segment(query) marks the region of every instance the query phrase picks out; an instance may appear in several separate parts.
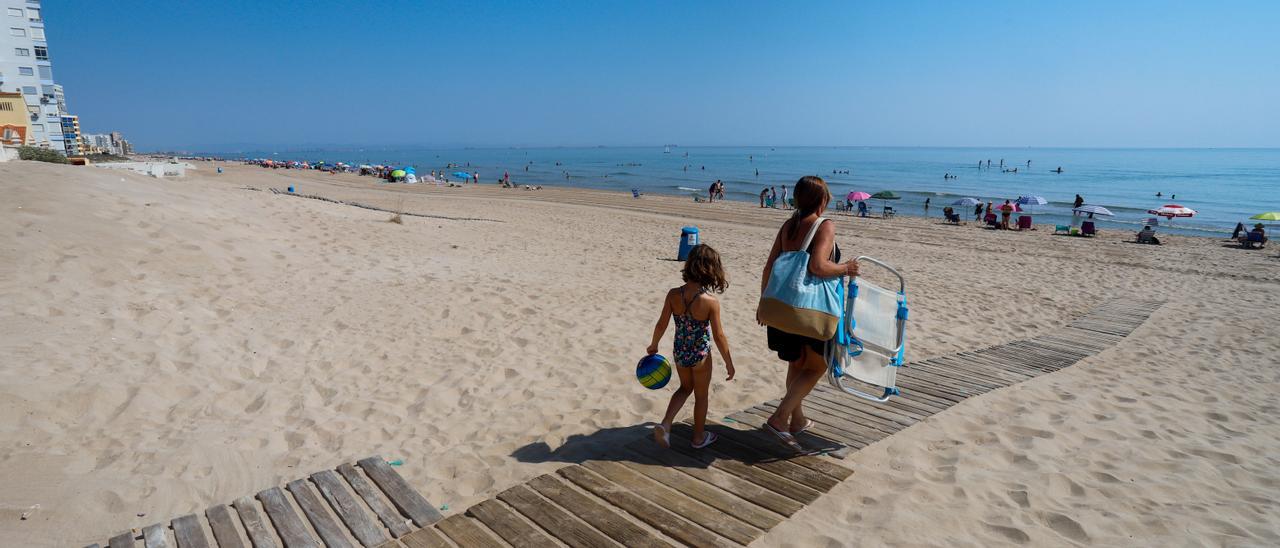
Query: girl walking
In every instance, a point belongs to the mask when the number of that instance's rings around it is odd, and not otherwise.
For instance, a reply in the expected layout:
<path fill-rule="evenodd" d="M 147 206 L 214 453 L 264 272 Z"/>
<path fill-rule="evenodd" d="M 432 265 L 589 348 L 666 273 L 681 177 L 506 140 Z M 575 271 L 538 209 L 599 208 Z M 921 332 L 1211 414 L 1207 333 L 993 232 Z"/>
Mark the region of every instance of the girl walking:
<path fill-rule="evenodd" d="M 692 442 L 694 448 L 704 448 L 716 440 L 716 434 L 705 431 L 709 389 L 712 372 L 712 358 L 710 352 L 710 343 L 713 338 L 727 369 L 727 380 L 732 380 L 735 372 L 727 340 L 722 330 L 720 300 L 711 293 L 723 293 L 728 284 L 718 252 L 706 245 L 697 245 L 691 249 L 682 272 L 683 285 L 672 289 L 667 294 L 647 352 L 650 356 L 658 352 L 658 345 L 667 328 L 671 318 L 675 318 L 676 328 L 673 354 L 680 385 L 672 395 L 662 423 L 654 428 L 655 441 L 663 447 L 669 447 L 672 422 L 692 392 L 694 399 L 694 424 Z"/>

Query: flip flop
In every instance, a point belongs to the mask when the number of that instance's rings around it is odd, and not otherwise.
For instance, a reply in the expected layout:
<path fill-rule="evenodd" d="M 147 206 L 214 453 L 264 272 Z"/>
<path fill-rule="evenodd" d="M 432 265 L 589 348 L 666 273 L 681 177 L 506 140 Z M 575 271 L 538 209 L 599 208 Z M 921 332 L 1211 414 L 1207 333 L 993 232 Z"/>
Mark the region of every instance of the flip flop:
<path fill-rule="evenodd" d="M 806 419 L 806 424 L 794 432 L 790 433 L 794 436 L 802 433 L 812 428 L 815 424 L 812 419 Z"/>
<path fill-rule="evenodd" d="M 706 431 L 704 433 L 704 438 L 703 442 L 699 444 L 695 444 L 691 443 L 691 446 L 695 449 L 700 449 L 706 447 L 715 442 L 718 438 L 718 436 L 712 432 Z"/>
<path fill-rule="evenodd" d="M 801 451 L 802 447 L 798 444 L 794 438 L 789 432 L 779 431 L 766 422 L 764 428 L 778 438 L 783 444 L 796 451 Z"/>
<path fill-rule="evenodd" d="M 654 438 L 656 443 L 664 448 L 670 448 L 669 433 L 664 425 L 660 424 L 654 427 Z"/>

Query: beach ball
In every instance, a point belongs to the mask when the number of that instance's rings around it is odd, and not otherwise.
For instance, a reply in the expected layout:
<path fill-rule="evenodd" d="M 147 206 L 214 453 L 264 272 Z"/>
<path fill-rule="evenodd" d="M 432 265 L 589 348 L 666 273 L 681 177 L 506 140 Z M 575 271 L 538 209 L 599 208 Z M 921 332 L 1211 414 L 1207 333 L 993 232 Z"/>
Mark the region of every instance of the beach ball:
<path fill-rule="evenodd" d="M 668 383 L 672 375 L 672 367 L 669 361 L 661 355 L 655 354 L 653 355 L 648 355 L 641 359 L 637 365 L 636 372 L 636 376 L 640 383 L 647 388 L 652 389 L 661 389 Z"/>

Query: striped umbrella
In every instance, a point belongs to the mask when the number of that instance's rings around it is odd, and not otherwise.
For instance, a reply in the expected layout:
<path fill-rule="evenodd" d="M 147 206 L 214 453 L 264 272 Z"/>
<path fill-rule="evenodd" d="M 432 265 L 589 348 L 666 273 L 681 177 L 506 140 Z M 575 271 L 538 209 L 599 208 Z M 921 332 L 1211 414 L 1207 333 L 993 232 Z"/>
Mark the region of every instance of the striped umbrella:
<path fill-rule="evenodd" d="M 950 205 L 957 206 L 968 206 L 970 207 L 982 203 L 981 201 L 975 198 L 971 197 L 966 197 L 955 201 Z"/>
<path fill-rule="evenodd" d="M 1027 205 L 1031 206 L 1040 205 L 1045 205 L 1049 202 L 1044 198 L 1040 196 L 1021 196 L 1014 202 L 1021 205 Z"/>
<path fill-rule="evenodd" d="M 1159 208 L 1146 211 L 1149 214 L 1165 217 L 1171 220 L 1176 217 L 1191 217 L 1195 215 L 1196 211 L 1190 208 L 1176 204 L 1167 204 Z"/>
<path fill-rule="evenodd" d="M 1079 213 L 1112 216 L 1115 215 L 1105 207 L 1097 205 L 1082 205 L 1081 207 L 1073 208 L 1073 212 Z"/>

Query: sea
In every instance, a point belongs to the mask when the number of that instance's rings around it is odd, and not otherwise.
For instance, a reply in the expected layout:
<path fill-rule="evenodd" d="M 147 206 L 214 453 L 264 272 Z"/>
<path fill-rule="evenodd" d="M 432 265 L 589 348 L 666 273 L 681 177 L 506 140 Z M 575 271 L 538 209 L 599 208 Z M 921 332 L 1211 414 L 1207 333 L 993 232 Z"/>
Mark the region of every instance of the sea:
<path fill-rule="evenodd" d="M 728 199 L 757 203 L 764 187 L 792 186 L 801 175 L 822 176 L 837 199 L 853 191 L 893 191 L 902 198 L 887 202 L 899 215 L 925 215 L 924 201 L 930 199 L 929 215 L 941 217 L 943 207 L 966 197 L 998 203 L 1026 195 L 1042 196 L 1048 203 L 1028 209 L 1037 224 L 1071 224 L 1071 207 L 1077 193 L 1089 204 L 1105 206 L 1114 216 L 1094 216 L 1100 229 L 1135 230 L 1154 216 L 1146 211 L 1171 203 L 1195 209 L 1194 218 L 1160 219 L 1160 231 L 1210 237 L 1228 236 L 1240 221 L 1252 226 L 1249 216 L 1268 211 L 1280 211 L 1280 149 L 948 148 L 884 147 L 694 147 L 662 145 L 641 147 L 485 148 L 367 148 L 200 153 L 231 158 L 264 158 L 404 166 L 414 166 L 419 174 L 440 171 L 455 179 L 454 172 L 479 172 L 481 183 L 494 183 L 507 172 L 514 183 L 674 195 L 705 196 L 713 181 L 723 181 Z M 872 213 L 881 211 L 881 200 L 868 200 Z M 972 208 L 956 208 L 971 220 Z"/>

